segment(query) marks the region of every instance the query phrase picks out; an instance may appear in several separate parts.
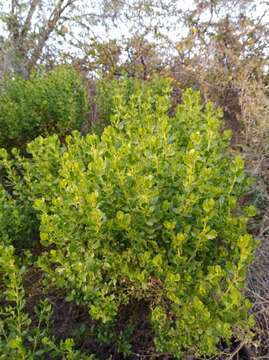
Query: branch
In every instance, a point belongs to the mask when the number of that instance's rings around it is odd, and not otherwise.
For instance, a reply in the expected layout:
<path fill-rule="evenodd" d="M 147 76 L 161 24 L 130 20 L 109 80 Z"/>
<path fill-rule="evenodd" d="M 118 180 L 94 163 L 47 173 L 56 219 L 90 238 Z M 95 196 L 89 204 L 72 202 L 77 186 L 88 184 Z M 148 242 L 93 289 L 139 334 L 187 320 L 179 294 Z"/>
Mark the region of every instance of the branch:
<path fill-rule="evenodd" d="M 62 15 L 66 9 L 76 2 L 78 0 L 68 0 L 64 5 L 65 0 L 58 0 L 58 3 L 57 3 L 52 11 L 46 24 L 39 32 L 39 37 L 37 45 L 34 51 L 29 64 L 29 71 L 33 65 L 35 65 L 40 56 L 47 41 L 50 35 L 55 29 L 59 20 L 60 20 Z"/>
<path fill-rule="evenodd" d="M 32 0 L 28 13 L 26 17 L 26 19 L 23 26 L 22 27 L 20 34 L 20 37 L 22 41 L 23 39 L 30 29 L 31 25 L 32 18 L 38 4 L 38 2 L 41 0 Z"/>

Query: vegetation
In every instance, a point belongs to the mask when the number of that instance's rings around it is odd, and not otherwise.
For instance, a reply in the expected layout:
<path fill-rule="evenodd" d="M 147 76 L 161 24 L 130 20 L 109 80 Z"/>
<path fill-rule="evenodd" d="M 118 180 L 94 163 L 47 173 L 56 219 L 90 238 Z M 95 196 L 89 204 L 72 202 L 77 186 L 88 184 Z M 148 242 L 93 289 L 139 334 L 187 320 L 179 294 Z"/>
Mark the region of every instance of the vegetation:
<path fill-rule="evenodd" d="M 0 5 L 0 226 L 0 359 L 47 359 L 150 360 L 165 359 L 262 360 L 268 358 L 269 350 L 269 263 L 269 192 L 269 113 L 268 0 L 194 0 L 190 2 L 171 0 L 112 0 L 7 0 Z"/>
<path fill-rule="evenodd" d="M 3 292 L 0 299 L 3 304 L 0 313 L 0 345 L 1 353 L 0 358 L 5 359 L 8 357 L 12 359 L 47 359 L 47 356 L 54 358 L 75 359 L 94 360 L 93 356 L 85 356 L 78 351 L 74 350 L 72 339 L 67 339 L 56 345 L 53 339 L 49 337 L 48 331 L 51 312 L 51 306 L 47 300 L 42 301 L 35 307 L 34 311 L 36 318 L 35 325 L 26 310 L 26 306 L 25 291 L 23 285 L 23 280 L 26 271 L 25 267 L 19 265 L 12 246 L 5 246 L 1 242 L 0 249 L 0 270 L 2 274 Z"/>
<path fill-rule="evenodd" d="M 35 266 L 41 268 L 46 286 L 64 290 L 67 300 L 86 306 L 92 319 L 111 326 L 116 320 L 122 307 L 137 301 L 147 302 L 149 306 L 148 320 L 153 328 L 157 352 L 173 355 L 180 359 L 186 351 L 197 355 L 216 354 L 221 340 L 230 340 L 235 326 L 243 338 L 250 335 L 251 319 L 248 315 L 250 304 L 240 291 L 244 284 L 247 266 L 252 258 L 254 243 L 246 228 L 248 216 L 253 214 L 253 207 L 239 210 L 238 199 L 248 189 L 249 181 L 243 171 L 243 160 L 237 156 L 233 160 L 226 150 L 230 132 L 220 133 L 220 111 L 214 111 L 209 102 L 203 111 L 198 92 L 186 91 L 173 117 L 168 117 L 170 87 L 164 79 L 149 85 L 145 86 L 139 81 L 133 81 L 131 95 L 126 97 L 126 90 L 130 91 L 130 81 L 124 81 L 112 98 L 114 112 L 111 116 L 111 125 L 106 127 L 101 137 L 90 135 L 82 138 L 77 132 L 66 138 L 66 144 L 62 145 L 57 137 L 38 138 L 27 146 L 28 156 L 23 158 L 14 149 L 10 161 L 7 151 L 2 151 L 2 165 L 6 173 L 3 184 L 16 192 L 16 196 L 8 194 L 2 186 L 2 208 L 8 209 L 7 217 L 1 216 L 3 232 L 7 235 L 10 222 L 16 223 L 10 216 L 21 219 L 18 213 L 24 214 L 24 229 L 31 233 L 39 233 L 35 241 L 39 241 L 43 248 L 42 254 L 35 259 Z M 5 242 L 23 250 L 26 234 L 22 232 L 19 220 L 13 234 Z M 23 291 L 21 282 L 17 286 L 21 291 L 17 296 L 22 304 L 17 304 L 16 309 L 23 311 Z M 18 337 L 23 338 L 23 330 L 20 324 Z"/>
<path fill-rule="evenodd" d="M 87 93 L 82 81 L 75 70 L 63 67 L 59 67 L 48 73 L 34 74 L 28 81 L 20 77 L 12 78 L 8 78 L 4 83 L 0 93 L 0 125 L 1 129 L 0 138 L 0 142 L 1 146 L 22 146 L 39 135 L 45 136 L 53 133 L 57 133 L 62 137 L 74 130 L 79 129 L 86 118 L 88 108 Z"/>

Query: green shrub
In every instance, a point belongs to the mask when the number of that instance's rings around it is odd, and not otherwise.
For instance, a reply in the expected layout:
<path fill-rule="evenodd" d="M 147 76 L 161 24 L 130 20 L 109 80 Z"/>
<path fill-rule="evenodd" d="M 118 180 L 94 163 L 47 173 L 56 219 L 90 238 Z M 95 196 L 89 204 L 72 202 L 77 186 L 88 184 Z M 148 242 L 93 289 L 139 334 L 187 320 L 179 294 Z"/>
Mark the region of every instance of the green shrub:
<path fill-rule="evenodd" d="M 7 79 L 3 85 L 0 94 L 0 145 L 4 147 L 18 146 L 22 146 L 39 135 L 45 136 L 49 134 L 56 133 L 60 136 L 64 136 L 73 130 L 79 129 L 87 114 L 87 101 L 86 90 L 78 73 L 71 68 L 59 67 L 52 71 L 39 75 L 35 74 L 28 80 L 19 77 Z"/>
<path fill-rule="evenodd" d="M 110 79 L 105 77 L 99 79 L 95 84 L 95 88 L 96 94 L 94 100 L 96 108 L 96 119 L 93 119 L 92 128 L 93 132 L 100 135 L 103 131 L 105 127 L 111 124 L 111 120 L 116 111 L 114 100 L 115 94 L 120 91 L 126 105 L 130 100 L 133 93 L 139 89 L 144 93 L 145 93 L 149 87 L 153 95 L 162 95 L 167 85 L 167 79 L 155 79 L 144 83 L 141 90 L 141 81 L 135 78 L 130 78 Z M 140 95 L 143 97 L 143 94 Z"/>
<path fill-rule="evenodd" d="M 250 304 L 242 292 L 247 268 L 253 256 L 254 241 L 247 231 L 247 217 L 253 214 L 253 208 L 241 209 L 238 201 L 250 184 L 244 172 L 244 162 L 239 156 L 234 158 L 228 153 L 229 132 L 220 133 L 220 110 L 214 112 L 210 103 L 203 109 L 197 92 L 189 90 L 184 93 L 182 104 L 178 106 L 175 116 L 168 117 L 170 86 L 161 80 L 161 95 L 149 86 L 136 85 L 128 102 L 121 87 L 115 91 L 113 102 L 114 111 L 111 117 L 111 126 L 106 127 L 101 137 L 90 135 L 82 138 L 77 132 L 66 138 L 66 144 L 61 146 L 56 136 L 37 139 L 28 146 L 29 157 L 25 159 L 14 152 L 12 162 L 2 151 L 2 164 L 5 168 L 10 182 L 20 183 L 29 208 L 33 207 L 40 222 L 40 241 L 47 250 L 39 257 L 38 264 L 42 269 L 48 284 L 65 290 L 68 300 L 87 305 L 92 318 L 107 323 L 113 323 L 122 307 L 137 299 L 150 303 L 151 312 L 149 317 L 155 334 L 155 343 L 158 351 L 182 358 L 184 353 L 191 352 L 197 355 L 217 354 L 217 345 L 223 339 L 229 341 L 234 334 L 248 337 L 252 319 L 248 314 Z"/>
<path fill-rule="evenodd" d="M 0 240 L 0 282 L 1 288 L 0 301 L 1 305 L 0 312 L 0 359 L 18 359 L 22 360 L 47 359 L 51 359 L 82 360 L 94 360 L 93 356 L 83 354 L 74 349 L 74 342 L 70 338 L 63 340 L 57 344 L 53 336 L 49 335 L 49 323 L 52 311 L 51 306 L 47 300 L 43 300 L 31 313 L 35 315 L 36 323 L 34 324 L 27 310 L 26 301 L 26 296 L 23 284 L 26 268 L 20 264 L 14 253 L 14 247 L 3 245 Z"/>

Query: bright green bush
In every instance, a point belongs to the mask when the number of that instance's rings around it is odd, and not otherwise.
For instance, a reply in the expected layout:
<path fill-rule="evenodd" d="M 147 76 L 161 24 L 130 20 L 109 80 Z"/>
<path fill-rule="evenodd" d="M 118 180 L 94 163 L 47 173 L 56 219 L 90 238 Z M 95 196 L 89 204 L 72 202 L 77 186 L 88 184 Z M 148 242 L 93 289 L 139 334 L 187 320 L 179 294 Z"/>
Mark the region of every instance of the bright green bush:
<path fill-rule="evenodd" d="M 113 103 L 114 112 L 111 118 L 111 126 L 106 127 L 100 139 L 97 135 L 80 136 L 77 132 L 66 138 L 66 144 L 62 146 L 56 136 L 37 139 L 28 146 L 29 158 L 23 158 L 14 153 L 14 160 L 9 160 L 6 153 L 2 151 L 2 165 L 6 170 L 10 185 L 16 183 L 25 190 L 24 195 L 29 208 L 33 206 L 40 224 L 40 242 L 47 249 L 38 260 L 38 264 L 44 272 L 47 284 L 66 290 L 68 300 L 88 305 L 91 317 L 106 324 L 114 321 L 122 306 L 134 300 L 143 300 L 150 303 L 151 312 L 149 316 L 155 335 L 156 348 L 161 353 L 168 353 L 180 359 L 186 351 L 199 355 L 217 354 L 217 346 L 221 339 L 230 340 L 235 330 L 237 335 L 248 336 L 252 321 L 248 314 L 250 305 L 242 293 L 247 268 L 252 258 L 254 241 L 247 231 L 248 215 L 252 215 L 254 209 L 241 210 L 238 201 L 250 184 L 244 172 L 244 163 L 240 157 L 231 157 L 228 152 L 229 132 L 220 133 L 220 111 L 214 111 L 210 102 L 203 108 L 200 101 L 199 94 L 190 90 L 186 91 L 174 117 L 168 117 L 170 87 L 162 80 L 161 94 L 157 94 L 150 86 L 136 85 L 133 93 L 127 101 L 121 88 L 115 92 Z"/>
<path fill-rule="evenodd" d="M 59 67 L 52 71 L 39 75 L 35 74 L 28 80 L 19 77 L 7 79 L 4 83 L 0 92 L 0 145 L 4 147 L 17 146 L 22 146 L 39 135 L 45 136 L 49 134 L 56 133 L 60 136 L 64 136 L 73 130 L 79 129 L 87 114 L 87 93 L 79 74 L 71 68 Z"/>
<path fill-rule="evenodd" d="M 117 79 L 103 78 L 98 79 L 95 84 L 95 95 L 94 100 L 96 108 L 96 118 L 92 125 L 92 131 L 95 133 L 100 135 L 103 131 L 105 127 L 111 124 L 111 120 L 113 116 L 117 111 L 115 107 L 114 98 L 116 92 L 120 91 L 125 103 L 128 104 L 132 96 L 132 94 L 140 89 L 142 98 L 144 91 L 145 93 L 149 87 L 153 95 L 163 95 L 163 89 L 165 89 L 167 85 L 167 80 L 165 79 L 152 80 L 144 83 L 142 90 L 141 87 L 141 81 L 137 79 L 133 78 L 126 78 Z"/>

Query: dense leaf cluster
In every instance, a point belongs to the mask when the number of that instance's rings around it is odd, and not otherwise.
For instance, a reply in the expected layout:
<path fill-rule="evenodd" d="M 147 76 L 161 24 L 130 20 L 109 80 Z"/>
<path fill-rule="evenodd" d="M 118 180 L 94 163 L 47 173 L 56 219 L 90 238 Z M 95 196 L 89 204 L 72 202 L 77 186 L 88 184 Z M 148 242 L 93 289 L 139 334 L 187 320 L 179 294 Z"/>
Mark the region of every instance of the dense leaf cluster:
<path fill-rule="evenodd" d="M 39 135 L 45 136 L 51 134 L 56 133 L 60 136 L 64 136 L 73 130 L 79 129 L 86 117 L 88 104 L 87 103 L 87 93 L 82 81 L 77 72 L 71 68 L 59 67 L 50 72 L 39 74 L 34 74 L 30 79 L 26 80 L 20 77 L 9 78 L 1 85 L 0 98 L 0 145 L 4 147 L 18 146 L 22 146 Z"/>
<path fill-rule="evenodd" d="M 234 329 L 243 336 L 247 336 L 252 321 L 248 314 L 250 305 L 242 293 L 247 267 L 252 258 L 254 241 L 247 231 L 247 217 L 253 215 L 254 208 L 241 209 L 238 200 L 249 186 L 242 158 L 230 156 L 227 149 L 230 133 L 221 131 L 220 110 L 215 111 L 210 103 L 203 107 L 198 93 L 187 89 L 173 117 L 168 117 L 170 85 L 162 80 L 151 86 L 134 82 L 131 96 L 126 96 L 125 84 L 115 91 L 112 102 L 111 125 L 107 126 L 101 136 L 90 134 L 84 137 L 75 132 L 62 145 L 57 136 L 45 138 L 40 137 L 28 145 L 28 157 L 23 157 L 14 149 L 11 157 L 2 149 L 1 164 L 6 174 L 1 191 L 0 206 L 6 210 L 0 214 L 0 228 L 5 244 L 23 244 L 28 232 L 38 234 L 35 241 L 40 241 L 44 249 L 36 263 L 42 270 L 46 284 L 63 290 L 68 300 L 86 305 L 92 318 L 107 324 L 114 323 L 122 306 L 127 306 L 134 300 L 143 300 L 150 304 L 149 320 L 154 332 L 157 352 L 169 354 L 181 359 L 186 351 L 201 355 L 216 354 L 219 341 L 231 339 Z M 10 229 L 11 222 L 15 225 Z"/>

